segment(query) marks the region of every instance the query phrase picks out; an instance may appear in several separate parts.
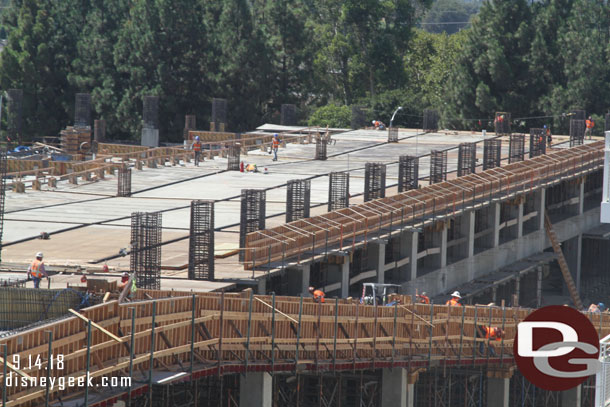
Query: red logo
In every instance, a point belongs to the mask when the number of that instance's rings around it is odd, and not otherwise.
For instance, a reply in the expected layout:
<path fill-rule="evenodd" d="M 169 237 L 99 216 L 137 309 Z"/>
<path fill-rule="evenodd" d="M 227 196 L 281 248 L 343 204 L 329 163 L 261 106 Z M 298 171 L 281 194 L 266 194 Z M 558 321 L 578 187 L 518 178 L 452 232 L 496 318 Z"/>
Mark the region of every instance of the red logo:
<path fill-rule="evenodd" d="M 564 306 L 547 306 L 533 312 L 522 322 L 518 325 L 514 343 L 514 357 L 520 371 L 529 381 L 538 387 L 551 391 L 561 391 L 570 389 L 579 385 L 589 376 L 599 371 L 601 365 L 598 360 L 599 352 L 599 337 L 593 325 L 585 315 L 572 308 Z"/>

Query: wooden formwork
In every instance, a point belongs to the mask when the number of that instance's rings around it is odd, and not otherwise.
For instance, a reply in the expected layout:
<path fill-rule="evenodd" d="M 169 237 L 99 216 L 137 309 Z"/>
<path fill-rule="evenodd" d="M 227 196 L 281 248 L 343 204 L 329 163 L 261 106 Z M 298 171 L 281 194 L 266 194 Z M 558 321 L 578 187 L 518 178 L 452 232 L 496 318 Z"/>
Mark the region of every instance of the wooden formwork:
<path fill-rule="evenodd" d="M 248 234 L 246 238 L 244 269 L 251 269 L 259 265 L 302 257 L 307 253 L 326 250 L 330 246 L 337 246 L 341 249 L 352 246 L 359 240 L 366 240 L 368 235 L 386 232 L 399 227 L 421 225 L 428 221 L 457 214 L 469 207 L 475 207 L 494 199 L 500 199 L 528 192 L 548 183 L 553 183 L 565 177 L 575 177 L 600 168 L 603 164 L 603 142 L 597 142 L 569 149 L 555 151 L 546 155 L 473 174 L 384 198 L 378 199 L 322 215 L 285 224 L 281 226 Z"/>
<path fill-rule="evenodd" d="M 324 304 L 297 297 L 254 296 L 251 291 L 237 294 L 207 293 L 120 304 L 114 301 L 82 310 L 79 315 L 55 322 L 0 340 L 0 356 L 4 344 L 8 345 L 8 361 L 23 361 L 16 370 L 17 374 L 40 378 L 46 375 L 50 332 L 54 333 L 51 347 L 54 358 L 63 355 L 63 368 L 54 366 L 50 377 L 84 377 L 89 353 L 89 373 L 95 383 L 99 383 L 100 377 L 122 376 L 131 369 L 148 374 L 149 369 L 189 371 L 193 362 L 203 374 L 219 374 L 246 371 L 250 368 L 269 371 L 297 370 L 297 366 L 315 371 L 319 369 L 351 370 L 357 366 L 372 369 L 400 366 L 414 370 L 440 363 L 486 364 L 490 367 L 508 367 L 513 365 L 512 350 L 516 327 L 531 311 L 527 309 L 478 306 L 454 307 L 410 303 L 410 297 L 400 296 L 402 304 L 393 306 L 369 306 L 346 300 L 329 300 Z M 45 397 L 46 388 L 15 385 L 1 390 L 7 392 L 8 406 L 39 405 Z M 493 343 L 496 356 L 478 352 L 479 343 L 487 340 L 475 337 L 476 326 L 499 326 L 506 331 L 502 341 Z M 601 338 L 610 332 L 610 314 L 587 314 Z M 75 392 L 74 388 L 61 390 L 56 386 L 49 391 L 51 399 Z M 40 357 L 42 365 L 29 367 L 28 356 Z M 87 347 L 87 324 L 82 317 L 94 322 Z M 139 295 L 162 296 L 170 293 L 147 291 Z M 133 334 L 133 351 L 130 346 Z"/>

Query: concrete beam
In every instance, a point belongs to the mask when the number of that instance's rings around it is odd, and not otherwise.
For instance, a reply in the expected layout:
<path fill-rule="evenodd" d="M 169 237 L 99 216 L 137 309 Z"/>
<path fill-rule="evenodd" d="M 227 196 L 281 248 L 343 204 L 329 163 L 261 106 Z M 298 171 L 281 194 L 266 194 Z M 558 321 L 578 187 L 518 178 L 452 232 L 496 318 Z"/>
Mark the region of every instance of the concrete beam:
<path fill-rule="evenodd" d="M 249 372 L 240 378 L 240 407 L 272 407 L 272 376 L 265 372 Z"/>
<path fill-rule="evenodd" d="M 408 407 L 414 407 L 414 384 L 408 384 L 407 379 L 407 369 L 399 368 L 390 369 L 386 368 L 382 372 L 381 405 L 385 406 Z"/>
<path fill-rule="evenodd" d="M 462 257 L 467 258 L 474 256 L 475 230 L 475 210 L 469 210 L 463 213 L 462 218 L 460 225 L 461 229 L 459 234 L 466 238 L 466 242 L 461 246 L 460 253 Z"/>
<path fill-rule="evenodd" d="M 487 378 L 487 407 L 509 407 L 510 379 L 506 378 Z"/>

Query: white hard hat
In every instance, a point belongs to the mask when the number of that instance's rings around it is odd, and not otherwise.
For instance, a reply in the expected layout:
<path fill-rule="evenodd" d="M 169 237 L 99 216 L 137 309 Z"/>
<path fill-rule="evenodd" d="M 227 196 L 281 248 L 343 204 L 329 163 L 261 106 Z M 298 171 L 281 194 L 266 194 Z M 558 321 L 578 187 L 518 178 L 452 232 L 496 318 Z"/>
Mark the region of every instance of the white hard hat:
<path fill-rule="evenodd" d="M 36 252 L 36 258 L 43 258 L 43 254 L 42 252 L 38 252 L 37 254 Z"/>
<path fill-rule="evenodd" d="M 374 121 L 373 119 L 372 124 L 375 124 L 375 120 Z"/>
<path fill-rule="evenodd" d="M 455 291 L 450 295 L 453 297 L 461 298 L 461 296 L 459 292 L 460 291 Z"/>

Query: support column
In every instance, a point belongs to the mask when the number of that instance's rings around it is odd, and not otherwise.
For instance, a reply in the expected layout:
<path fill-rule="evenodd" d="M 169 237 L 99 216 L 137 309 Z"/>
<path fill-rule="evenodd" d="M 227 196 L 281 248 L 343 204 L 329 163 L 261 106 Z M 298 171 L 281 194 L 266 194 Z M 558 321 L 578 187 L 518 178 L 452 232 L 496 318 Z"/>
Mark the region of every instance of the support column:
<path fill-rule="evenodd" d="M 447 264 L 447 226 L 444 222 L 442 225 L 442 230 L 438 231 L 432 231 L 432 244 L 434 248 L 439 248 L 439 254 L 430 259 L 430 263 L 426 263 L 434 269 L 444 268 Z M 428 261 L 428 258 L 425 260 Z"/>
<path fill-rule="evenodd" d="M 510 379 L 506 378 L 495 378 L 487 377 L 487 407 L 509 407 Z"/>
<path fill-rule="evenodd" d="M 304 264 L 306 265 L 292 266 L 286 269 L 286 277 L 288 284 L 289 295 L 297 296 L 301 295 L 308 296 L 308 288 L 310 284 L 310 264 Z"/>
<path fill-rule="evenodd" d="M 542 267 L 538 267 L 537 272 L 537 278 L 536 299 L 536 307 L 539 308 L 541 307 L 542 293 L 542 277 L 543 273 L 542 271 Z"/>
<path fill-rule="evenodd" d="M 272 376 L 265 372 L 250 372 L 240 378 L 240 407 L 272 407 Z"/>
<path fill-rule="evenodd" d="M 266 295 L 266 282 L 267 282 L 265 277 L 261 278 L 257 281 L 257 294 L 260 295 Z"/>
<path fill-rule="evenodd" d="M 500 231 L 500 219 L 501 203 L 491 203 L 490 223 L 492 230 L 492 247 L 496 247 L 499 245 Z"/>
<path fill-rule="evenodd" d="M 404 232 L 405 236 L 404 243 L 406 247 L 407 253 L 409 260 L 408 268 L 404 280 L 413 280 L 417 278 L 417 268 L 418 248 L 419 232 L 414 232 L 408 231 Z"/>
<path fill-rule="evenodd" d="M 345 298 L 349 296 L 349 280 L 350 258 L 349 254 L 344 252 L 339 252 L 329 256 L 329 259 L 326 291 L 327 297 L 330 293 L 338 290 L 340 298 Z"/>
<path fill-rule="evenodd" d="M 563 391 L 561 393 L 561 407 L 580 407 L 582 403 L 581 401 L 582 385 L 576 387 L 569 390 Z"/>
<path fill-rule="evenodd" d="M 410 407 L 414 407 L 414 384 L 408 383 L 407 380 L 407 373 L 406 369 L 400 368 L 395 368 L 391 370 L 385 367 L 382 372 L 382 380 L 381 403 L 382 406 Z"/>
<path fill-rule="evenodd" d="M 474 210 L 469 210 L 464 212 L 462 216 L 461 225 L 460 235 L 466 237 L 466 242 L 461 245 L 460 254 L 462 257 L 467 258 L 474 256 L 475 230 L 475 214 Z"/>
<path fill-rule="evenodd" d="M 562 242 L 562 250 L 570 271 L 574 280 L 576 287 L 578 292 L 580 292 L 580 279 L 581 275 L 582 253 L 582 234 L 570 239 Z M 565 286 L 563 291 L 567 292 L 567 288 Z"/>
<path fill-rule="evenodd" d="M 341 298 L 347 298 L 349 295 L 349 282 L 350 278 L 349 273 L 350 264 L 349 257 L 346 256 L 346 260 L 342 266 L 341 271 Z"/>
<path fill-rule="evenodd" d="M 583 177 L 579 180 L 581 181 L 579 185 L 578 186 L 579 199 L 578 208 L 578 214 L 580 215 L 584 213 L 585 190 L 584 188 L 585 186 L 585 181 Z"/>
<path fill-rule="evenodd" d="M 538 213 L 537 222 L 537 230 L 544 230 L 544 224 L 545 206 L 546 188 L 541 188 L 536 192 L 535 203 L 535 209 Z"/>
<path fill-rule="evenodd" d="M 517 238 L 521 238 L 523 235 L 523 222 L 524 206 L 523 202 L 521 202 L 516 209 L 517 221 L 517 225 L 516 230 Z"/>
<path fill-rule="evenodd" d="M 377 270 L 377 283 L 383 284 L 385 281 L 385 270 L 384 272 L 385 264 L 385 258 L 387 241 L 379 239 L 375 239 L 375 240 L 367 244 L 368 245 L 367 249 L 369 258 L 368 263 L 368 267 Z"/>

